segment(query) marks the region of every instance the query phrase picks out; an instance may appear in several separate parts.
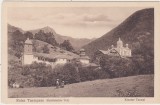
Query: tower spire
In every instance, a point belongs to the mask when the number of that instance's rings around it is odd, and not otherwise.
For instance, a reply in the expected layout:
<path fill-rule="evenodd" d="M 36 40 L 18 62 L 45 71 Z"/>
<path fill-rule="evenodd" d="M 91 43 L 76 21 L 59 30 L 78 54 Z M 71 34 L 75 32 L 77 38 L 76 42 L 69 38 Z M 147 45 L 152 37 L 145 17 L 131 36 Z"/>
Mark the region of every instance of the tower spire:
<path fill-rule="evenodd" d="M 123 43 L 121 39 L 120 38 L 119 36 L 119 40 L 117 42 L 117 47 L 119 48 L 123 47 Z"/>

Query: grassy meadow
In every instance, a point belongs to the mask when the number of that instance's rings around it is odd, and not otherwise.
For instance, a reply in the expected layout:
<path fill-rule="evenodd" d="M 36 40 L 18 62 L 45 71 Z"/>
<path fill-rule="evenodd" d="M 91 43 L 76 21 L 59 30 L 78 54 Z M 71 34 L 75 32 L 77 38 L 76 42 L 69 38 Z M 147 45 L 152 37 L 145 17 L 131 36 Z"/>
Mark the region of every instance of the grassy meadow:
<path fill-rule="evenodd" d="M 152 75 L 140 75 L 138 76 L 134 76 L 126 77 L 111 79 L 104 79 L 91 81 L 76 83 L 67 85 L 63 88 L 56 89 L 55 87 L 44 87 L 26 88 L 9 88 L 8 94 L 10 98 L 23 98 L 42 97 L 153 97 L 154 95 L 154 76 Z"/>

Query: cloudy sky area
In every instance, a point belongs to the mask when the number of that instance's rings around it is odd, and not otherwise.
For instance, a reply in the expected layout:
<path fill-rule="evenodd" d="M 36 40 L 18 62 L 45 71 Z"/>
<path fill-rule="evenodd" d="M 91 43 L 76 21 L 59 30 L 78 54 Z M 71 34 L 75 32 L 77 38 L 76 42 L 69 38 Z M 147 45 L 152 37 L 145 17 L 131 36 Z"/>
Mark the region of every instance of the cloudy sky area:
<path fill-rule="evenodd" d="M 80 7 L 66 7 L 68 8 L 62 7 L 55 7 L 57 8 L 51 7 L 53 8 L 45 7 L 41 8 L 37 7 L 33 8 L 29 7 L 30 8 L 20 7 L 16 7 L 12 8 L 8 8 L 8 23 L 17 27 L 19 27 L 23 29 L 24 30 L 31 30 L 48 26 L 52 27 L 56 32 L 57 33 L 62 35 L 69 36 L 76 38 L 97 38 L 103 35 L 118 25 L 128 17 L 136 11 L 140 10 L 144 8 L 120 8 L 96 7 L 97 8 L 89 7 L 82 8 Z"/>

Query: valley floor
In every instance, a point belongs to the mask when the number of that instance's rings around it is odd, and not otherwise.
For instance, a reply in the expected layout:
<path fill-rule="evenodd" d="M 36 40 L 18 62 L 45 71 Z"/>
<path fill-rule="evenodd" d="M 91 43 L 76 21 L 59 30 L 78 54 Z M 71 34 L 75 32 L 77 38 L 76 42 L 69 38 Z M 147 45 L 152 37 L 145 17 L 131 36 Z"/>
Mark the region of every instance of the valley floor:
<path fill-rule="evenodd" d="M 141 75 L 137 76 L 133 76 L 120 78 L 110 79 L 106 79 L 90 81 L 78 83 L 67 85 L 63 88 L 56 89 L 55 87 L 46 87 L 28 88 L 22 88 L 16 89 L 10 88 L 8 92 L 9 97 L 12 98 L 22 98 L 41 97 L 153 97 L 154 95 L 154 75 Z"/>

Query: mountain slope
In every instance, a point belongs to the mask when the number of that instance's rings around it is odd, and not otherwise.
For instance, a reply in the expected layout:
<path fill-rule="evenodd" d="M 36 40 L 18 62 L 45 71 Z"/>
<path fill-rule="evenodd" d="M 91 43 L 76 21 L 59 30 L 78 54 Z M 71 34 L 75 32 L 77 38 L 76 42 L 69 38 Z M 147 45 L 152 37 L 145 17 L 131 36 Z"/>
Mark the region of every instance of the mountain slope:
<path fill-rule="evenodd" d="M 25 32 L 25 31 L 18 27 L 13 26 L 9 24 L 8 25 L 8 33 L 12 33 L 16 31 L 17 30 L 18 30 L 23 33 Z"/>
<path fill-rule="evenodd" d="M 124 43 L 128 43 L 130 48 L 133 49 L 134 49 L 137 47 L 133 45 L 139 42 L 139 40 L 138 39 L 142 37 L 146 37 L 147 40 L 151 47 L 147 50 L 153 50 L 153 48 L 154 40 L 153 42 L 154 36 L 154 9 L 150 8 L 148 9 L 144 9 L 136 12 L 129 17 L 119 25 L 115 28 L 101 37 L 95 40 L 87 45 L 83 46 L 84 49 L 86 49 L 86 53 L 91 56 L 93 56 L 93 54 L 97 49 L 101 49 L 105 50 L 109 48 L 112 45 L 116 45 L 116 43 L 119 37 L 121 38 Z M 144 39 L 143 40 L 144 42 Z"/>
<path fill-rule="evenodd" d="M 77 50 L 81 48 L 82 46 L 86 45 L 96 39 L 94 38 L 90 39 L 84 38 L 74 38 L 66 36 L 59 35 L 62 40 L 61 42 L 64 40 L 69 40 L 74 48 L 74 49 L 78 49 Z M 58 39 L 57 37 L 56 39 Z M 59 41 L 60 43 L 60 40 Z"/>

